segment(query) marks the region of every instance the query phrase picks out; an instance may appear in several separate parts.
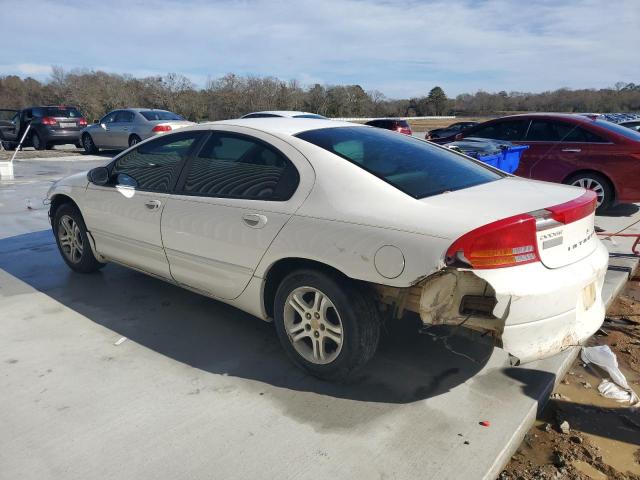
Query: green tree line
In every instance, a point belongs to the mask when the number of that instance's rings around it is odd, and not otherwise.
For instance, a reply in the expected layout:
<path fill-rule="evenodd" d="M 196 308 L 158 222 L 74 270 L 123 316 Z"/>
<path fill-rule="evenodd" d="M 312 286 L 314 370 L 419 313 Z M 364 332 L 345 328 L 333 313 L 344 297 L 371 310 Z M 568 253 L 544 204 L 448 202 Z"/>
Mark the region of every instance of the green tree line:
<path fill-rule="evenodd" d="M 284 81 L 273 77 L 241 76 L 230 74 L 211 80 L 202 88 L 198 88 L 185 76 L 174 73 L 143 78 L 96 71 L 65 71 L 59 67 L 53 67 L 51 78 L 46 82 L 10 75 L 0 77 L 0 108 L 20 108 L 33 105 L 56 104 L 75 105 L 92 121 L 114 108 L 133 107 L 161 108 L 174 111 L 193 121 L 215 120 L 238 117 L 251 111 L 268 110 L 302 110 L 321 114 L 330 117 L 362 117 L 444 115 L 486 115 L 517 111 L 600 112 L 640 111 L 640 86 L 632 83 L 618 83 L 614 87 L 603 89 L 558 90 L 539 93 L 511 92 L 490 93 L 481 91 L 471 94 L 462 94 L 451 100 L 440 86 L 434 87 L 422 97 L 403 99 L 390 99 L 378 90 L 366 91 L 359 85 L 319 85 L 304 86 L 295 80 Z"/>

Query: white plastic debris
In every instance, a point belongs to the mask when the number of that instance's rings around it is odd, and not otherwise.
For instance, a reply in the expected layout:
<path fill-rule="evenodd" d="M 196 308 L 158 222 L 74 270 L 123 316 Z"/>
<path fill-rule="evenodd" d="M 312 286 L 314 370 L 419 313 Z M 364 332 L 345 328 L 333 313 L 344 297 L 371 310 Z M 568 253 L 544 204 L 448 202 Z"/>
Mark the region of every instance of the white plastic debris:
<path fill-rule="evenodd" d="M 640 399 L 628 384 L 624 374 L 619 370 L 616 356 L 607 344 L 602 346 L 586 347 L 581 348 L 581 359 L 586 364 L 592 363 L 602 368 L 610 375 L 611 380 L 605 379 L 598 385 L 598 390 L 604 397 L 613 399 L 619 402 L 634 405 L 640 404 Z"/>
<path fill-rule="evenodd" d="M 128 339 L 125 337 L 121 337 L 121 338 L 117 340 L 114 344 L 116 346 L 120 345 L 121 344 Z"/>

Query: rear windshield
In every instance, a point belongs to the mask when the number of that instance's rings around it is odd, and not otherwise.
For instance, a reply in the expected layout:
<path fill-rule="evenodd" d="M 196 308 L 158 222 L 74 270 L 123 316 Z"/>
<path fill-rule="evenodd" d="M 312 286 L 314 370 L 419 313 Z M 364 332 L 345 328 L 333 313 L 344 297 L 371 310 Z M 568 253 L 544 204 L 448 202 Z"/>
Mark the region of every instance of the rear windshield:
<path fill-rule="evenodd" d="M 172 112 L 167 111 L 163 111 L 157 110 L 159 111 L 141 111 L 140 114 L 146 119 L 150 121 L 154 121 L 158 120 L 165 121 L 173 120 L 178 121 L 184 120 L 185 119 L 181 116 Z"/>
<path fill-rule="evenodd" d="M 72 107 L 37 107 L 33 109 L 33 115 L 36 116 L 46 117 L 69 118 L 79 118 L 83 116 L 76 108 Z"/>
<path fill-rule="evenodd" d="M 298 115 L 294 115 L 293 119 L 294 118 L 301 118 L 320 119 L 326 119 L 326 117 L 316 114 L 300 114 Z"/>
<path fill-rule="evenodd" d="M 604 120 L 599 119 L 594 121 L 595 124 L 601 127 L 625 137 L 632 140 L 640 141 L 640 132 L 634 130 L 611 122 Z"/>
<path fill-rule="evenodd" d="M 500 179 L 504 176 L 466 157 L 418 139 L 381 129 L 357 127 L 334 127 L 302 132 L 296 136 L 337 155 L 357 165 L 414 198 L 423 198 L 449 191 L 462 189 Z"/>

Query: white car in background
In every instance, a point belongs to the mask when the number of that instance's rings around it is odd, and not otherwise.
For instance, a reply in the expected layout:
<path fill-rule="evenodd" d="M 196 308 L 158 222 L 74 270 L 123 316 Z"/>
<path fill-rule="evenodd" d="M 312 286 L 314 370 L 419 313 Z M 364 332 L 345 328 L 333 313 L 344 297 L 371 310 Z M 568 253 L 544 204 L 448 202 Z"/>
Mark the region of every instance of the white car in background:
<path fill-rule="evenodd" d="M 270 118 L 216 122 L 191 127 L 137 144 L 101 167 L 57 181 L 48 193 L 53 231 L 64 261 L 76 272 L 91 273 L 110 262 L 122 264 L 232 305 L 264 320 L 273 320 L 284 349 L 295 363 L 320 378 L 343 380 L 373 357 L 380 335 L 382 314 L 400 316 L 409 311 L 418 313 L 425 327 L 450 324 L 484 333 L 511 355 L 514 363 L 547 357 L 586 340 L 600 327 L 605 314 L 601 294 L 609 254 L 594 233 L 595 194 L 584 189 L 516 178 L 429 142 L 377 128 L 336 121 Z"/>
<path fill-rule="evenodd" d="M 129 108 L 113 110 L 100 119 L 83 129 L 80 135 L 80 141 L 85 151 L 90 154 L 98 153 L 100 149 L 124 149 L 134 145 L 143 140 L 188 126 L 195 125 L 195 123 L 188 121 L 178 114 L 166 110 L 145 108 Z"/>
<path fill-rule="evenodd" d="M 308 112 L 296 111 L 262 111 L 260 112 L 253 112 L 245 115 L 241 117 L 242 119 L 255 118 L 296 118 L 319 119 L 328 120 L 328 118 L 318 114 Z"/>

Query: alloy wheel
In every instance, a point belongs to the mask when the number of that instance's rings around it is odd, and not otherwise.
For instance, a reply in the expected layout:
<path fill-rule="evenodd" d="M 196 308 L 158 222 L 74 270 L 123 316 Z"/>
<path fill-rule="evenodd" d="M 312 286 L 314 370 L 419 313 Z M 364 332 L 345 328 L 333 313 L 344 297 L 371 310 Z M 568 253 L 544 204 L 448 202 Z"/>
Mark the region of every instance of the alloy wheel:
<path fill-rule="evenodd" d="M 579 178 L 575 180 L 572 184 L 574 186 L 578 186 L 586 189 L 591 190 L 596 194 L 597 198 L 597 207 L 601 206 L 604 200 L 605 194 L 605 190 L 602 184 L 596 180 L 592 178 L 586 177 L 588 178 Z"/>
<path fill-rule="evenodd" d="M 343 334 L 343 325 L 338 312 L 335 306 L 328 296 L 314 287 L 305 286 L 297 288 L 291 292 L 287 298 L 284 309 L 283 323 L 289 339 L 296 352 L 308 361 L 315 364 L 327 364 L 333 362 L 341 352 L 344 341 Z"/>
<path fill-rule="evenodd" d="M 82 258 L 84 248 L 83 241 L 79 225 L 77 223 L 73 218 L 67 215 L 63 215 L 60 219 L 57 233 L 60 247 L 66 258 L 73 263 L 79 263 Z"/>

